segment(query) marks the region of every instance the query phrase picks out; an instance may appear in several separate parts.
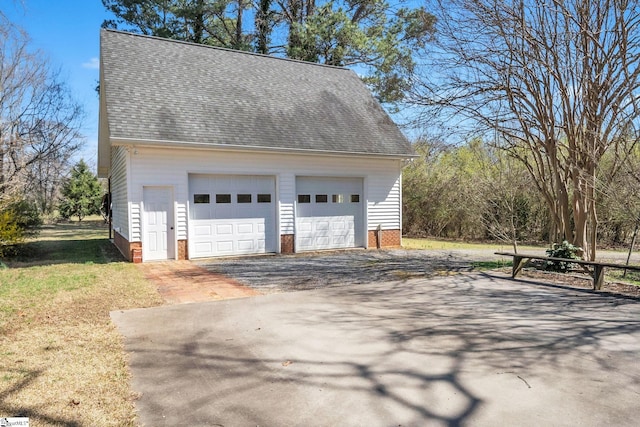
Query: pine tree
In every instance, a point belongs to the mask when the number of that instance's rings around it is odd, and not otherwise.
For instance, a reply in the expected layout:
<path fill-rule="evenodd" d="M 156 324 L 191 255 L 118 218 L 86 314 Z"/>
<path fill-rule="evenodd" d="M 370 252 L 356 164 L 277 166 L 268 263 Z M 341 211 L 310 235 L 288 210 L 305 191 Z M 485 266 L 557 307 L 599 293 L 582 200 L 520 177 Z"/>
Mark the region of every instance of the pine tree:
<path fill-rule="evenodd" d="M 63 218 L 68 219 L 73 216 L 77 216 L 80 222 L 86 215 L 99 214 L 103 195 L 103 190 L 97 178 L 89 169 L 88 165 L 82 160 L 72 168 L 71 175 L 64 185 L 61 192 L 62 198 L 59 208 L 60 214 Z"/>
<path fill-rule="evenodd" d="M 435 28 L 435 17 L 420 5 L 408 5 L 403 1 L 379 0 L 256 0 L 252 2 L 245 0 L 101 0 L 114 19 L 106 19 L 102 27 L 123 29 L 144 34 L 240 50 L 253 50 L 261 54 L 285 55 L 290 58 L 336 66 L 354 67 L 381 101 L 392 104 L 401 101 L 410 87 L 416 63 L 415 58 L 427 53 L 427 44 L 433 40 Z"/>

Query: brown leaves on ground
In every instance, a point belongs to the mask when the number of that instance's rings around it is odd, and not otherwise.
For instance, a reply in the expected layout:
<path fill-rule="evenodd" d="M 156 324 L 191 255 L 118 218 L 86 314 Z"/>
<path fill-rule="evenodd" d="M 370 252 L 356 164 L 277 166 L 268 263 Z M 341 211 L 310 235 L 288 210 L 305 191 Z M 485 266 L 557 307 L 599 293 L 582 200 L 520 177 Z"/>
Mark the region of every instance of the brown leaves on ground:
<path fill-rule="evenodd" d="M 118 426 L 135 425 L 134 398 L 130 390 L 130 378 L 121 337 L 109 319 L 109 312 L 113 310 L 159 305 L 163 302 L 151 284 L 147 282 L 133 264 L 116 262 L 98 265 L 62 264 L 47 266 L 36 274 L 70 274 L 77 270 L 83 271 L 78 281 L 88 280 L 92 283 L 79 283 L 77 289 L 59 292 L 51 296 L 23 296 L 18 303 L 22 307 L 4 317 L 5 326 L 0 337 L 0 415 L 29 417 L 32 426 Z M 26 268 L 21 274 L 30 274 Z"/>

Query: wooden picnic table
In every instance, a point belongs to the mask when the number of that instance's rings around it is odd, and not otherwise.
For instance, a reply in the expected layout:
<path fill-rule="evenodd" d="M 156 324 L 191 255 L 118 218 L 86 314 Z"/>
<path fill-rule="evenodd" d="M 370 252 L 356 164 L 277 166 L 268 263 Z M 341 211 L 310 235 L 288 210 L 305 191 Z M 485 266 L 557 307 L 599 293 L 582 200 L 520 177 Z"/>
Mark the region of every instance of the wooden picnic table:
<path fill-rule="evenodd" d="M 563 262 L 572 263 L 580 265 L 592 275 L 593 279 L 593 290 L 601 290 L 604 280 L 604 272 L 605 268 L 612 268 L 628 270 L 640 271 L 640 266 L 630 265 L 625 265 L 617 263 L 594 261 L 590 261 L 578 259 L 571 259 L 539 255 L 504 252 L 495 252 L 496 255 L 507 256 L 513 257 L 512 278 L 516 277 L 527 262 L 532 259 L 557 262 Z M 587 269 L 591 266 L 591 270 Z"/>

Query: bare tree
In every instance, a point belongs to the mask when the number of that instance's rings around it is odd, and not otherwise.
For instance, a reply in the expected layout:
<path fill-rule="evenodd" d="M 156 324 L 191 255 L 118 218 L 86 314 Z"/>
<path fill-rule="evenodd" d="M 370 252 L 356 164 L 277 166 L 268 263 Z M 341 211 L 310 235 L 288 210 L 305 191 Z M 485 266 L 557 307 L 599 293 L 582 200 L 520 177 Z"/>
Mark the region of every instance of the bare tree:
<path fill-rule="evenodd" d="M 69 91 L 60 81 L 58 73 L 52 71 L 42 52 L 29 50 L 29 38 L 25 33 L 0 16 L 0 205 L 18 193 L 35 187 L 27 187 L 29 174 L 37 170 L 44 171 L 55 170 L 51 167 L 56 164 L 58 169 L 79 149 L 82 139 L 79 131 L 82 112 L 80 106 L 71 99 Z M 46 181 L 53 177 L 48 186 L 55 182 L 55 176 L 39 176 L 41 180 Z"/>
<path fill-rule="evenodd" d="M 42 161 L 34 163 L 27 168 L 25 172 L 25 194 L 29 194 L 33 202 L 37 207 L 38 211 L 44 214 L 51 215 L 55 209 L 60 196 L 60 191 L 71 167 L 72 158 L 71 153 L 62 153 L 58 156 L 53 156 L 46 161 Z"/>
<path fill-rule="evenodd" d="M 499 135 L 496 143 L 525 165 L 551 212 L 557 238 L 564 238 L 585 249 L 588 258 L 595 259 L 598 221 L 596 209 L 597 174 L 600 161 L 605 154 L 613 152 L 615 161 L 621 164 L 630 144 L 635 144 L 639 112 L 638 107 L 640 87 L 640 3 L 636 0 L 434 0 L 433 7 L 440 25 L 437 30 L 439 40 L 427 78 L 421 80 L 413 97 L 414 102 L 440 114 L 448 112 L 458 119 L 457 128 L 472 127 L 474 132 Z"/>
<path fill-rule="evenodd" d="M 485 209 L 480 216 L 489 237 L 512 245 L 514 252 L 518 253 L 518 241 L 520 237 L 527 234 L 525 229 L 530 218 L 533 204 L 531 194 L 527 191 L 531 183 L 531 179 L 524 168 L 513 159 L 500 151 L 484 148 L 485 152 L 478 160 L 481 166 L 476 174 L 475 185 L 482 190 L 474 194 L 484 200 Z"/>

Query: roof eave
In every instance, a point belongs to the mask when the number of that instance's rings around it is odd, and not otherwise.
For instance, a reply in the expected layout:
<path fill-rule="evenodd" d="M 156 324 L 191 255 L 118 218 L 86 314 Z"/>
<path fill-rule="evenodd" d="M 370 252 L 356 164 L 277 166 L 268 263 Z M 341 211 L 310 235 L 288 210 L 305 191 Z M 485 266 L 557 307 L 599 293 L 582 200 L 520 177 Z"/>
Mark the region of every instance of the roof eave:
<path fill-rule="evenodd" d="M 109 174 L 111 164 L 109 132 L 108 114 L 106 106 L 105 85 L 105 80 L 103 74 L 102 58 L 100 58 L 100 80 L 101 84 L 99 96 L 99 111 L 98 134 L 98 144 L 97 157 L 98 161 L 97 170 L 97 176 L 101 178 L 107 178 Z"/>
<path fill-rule="evenodd" d="M 116 146 L 120 145 L 141 147 L 203 149 L 208 150 L 265 153 L 280 153 L 331 156 L 346 157 L 370 157 L 394 159 L 404 160 L 420 157 L 414 153 L 375 153 L 321 150 L 307 149 L 299 149 L 275 147 L 253 146 L 207 143 L 145 139 L 110 137 L 111 146 Z"/>

